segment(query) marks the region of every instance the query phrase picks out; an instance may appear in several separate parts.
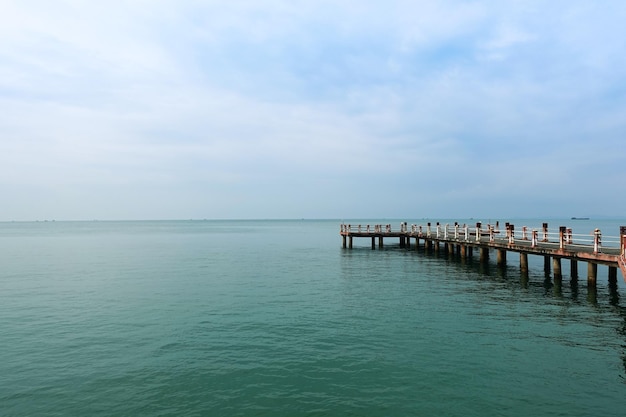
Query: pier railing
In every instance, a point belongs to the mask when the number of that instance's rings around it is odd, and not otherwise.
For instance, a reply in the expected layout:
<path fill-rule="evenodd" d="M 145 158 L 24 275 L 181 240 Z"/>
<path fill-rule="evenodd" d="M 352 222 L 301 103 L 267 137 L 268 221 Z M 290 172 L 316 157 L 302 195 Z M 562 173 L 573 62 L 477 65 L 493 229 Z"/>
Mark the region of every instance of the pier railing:
<path fill-rule="evenodd" d="M 400 236 L 422 238 L 430 238 L 447 241 L 473 243 L 487 243 L 485 242 L 516 244 L 527 244 L 531 247 L 548 246 L 552 247 L 556 245 L 561 249 L 570 248 L 592 248 L 592 253 L 604 253 L 617 254 L 621 252 L 621 256 L 626 258 L 626 229 L 619 236 L 603 235 L 599 229 L 595 229 L 585 234 L 573 233 L 571 228 L 567 228 L 562 226 L 557 229 L 549 229 L 546 222 L 541 228 L 530 228 L 525 226 L 516 229 L 514 225 L 507 223 L 502 229 L 498 224 L 494 225 L 477 223 L 474 227 L 466 224 L 436 224 L 428 223 L 424 225 L 401 223 L 399 227 L 394 228 L 391 224 L 355 225 L 342 223 L 340 233 L 345 235 L 362 236 Z"/>
<path fill-rule="evenodd" d="M 517 230 L 513 224 L 506 223 L 502 229 L 499 224 L 493 225 L 488 224 L 484 226 L 479 222 L 473 225 L 455 223 L 416 225 L 403 222 L 397 230 L 390 224 L 361 225 L 341 224 L 340 235 L 342 235 L 344 248 L 352 248 L 354 238 L 371 238 L 372 250 L 376 247 L 376 238 L 378 238 L 378 246 L 382 249 L 384 237 L 399 237 L 401 247 L 410 247 L 413 237 L 417 248 L 423 239 L 425 249 L 437 250 L 442 242 L 448 253 L 458 251 L 461 257 L 471 256 L 473 248 L 479 248 L 481 261 L 488 259 L 490 250 L 496 250 L 498 255 L 498 264 L 504 264 L 507 250 L 520 253 L 520 262 L 522 270 L 528 270 L 527 259 L 528 254 L 540 255 L 544 257 L 544 268 L 548 271 L 550 256 L 553 260 L 555 276 L 561 276 L 561 259 L 571 259 L 573 275 L 577 275 L 577 260 L 583 260 L 588 262 L 588 284 L 595 285 L 597 265 L 601 263 L 609 266 L 609 278 L 611 282 L 615 280 L 617 268 L 621 269 L 623 277 L 626 281 L 626 226 L 621 227 L 619 236 L 604 236 L 599 229 L 594 229 L 587 234 L 573 233 L 572 229 L 562 226 L 556 230 L 548 228 L 548 223 L 543 223 L 541 228 L 529 228 L 524 226 Z"/>

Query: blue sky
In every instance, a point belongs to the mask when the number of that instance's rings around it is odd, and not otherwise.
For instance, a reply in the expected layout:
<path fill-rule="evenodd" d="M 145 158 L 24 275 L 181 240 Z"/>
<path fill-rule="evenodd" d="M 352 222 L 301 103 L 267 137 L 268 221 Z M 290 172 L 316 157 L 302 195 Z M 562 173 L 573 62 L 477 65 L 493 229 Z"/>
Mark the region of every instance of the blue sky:
<path fill-rule="evenodd" d="M 619 1 L 348 1 L 236 1 L 149 0 L 93 2 L 74 0 L 3 0 L 0 10 L 0 124 L 0 220 L 73 219 L 302 218 L 491 218 L 626 215 L 626 29 L 626 3 Z"/>

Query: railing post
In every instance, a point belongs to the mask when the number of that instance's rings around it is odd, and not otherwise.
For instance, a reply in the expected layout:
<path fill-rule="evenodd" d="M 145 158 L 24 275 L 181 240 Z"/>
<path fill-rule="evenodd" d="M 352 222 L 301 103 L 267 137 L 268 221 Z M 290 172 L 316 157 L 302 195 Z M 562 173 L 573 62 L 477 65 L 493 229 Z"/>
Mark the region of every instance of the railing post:
<path fill-rule="evenodd" d="M 566 240 L 568 244 L 572 244 L 573 242 L 573 232 L 571 228 L 568 228 L 567 231 L 567 238 Z"/>
<path fill-rule="evenodd" d="M 431 238 L 431 223 L 429 223 L 431 222 L 427 223 L 427 237 Z"/>
<path fill-rule="evenodd" d="M 601 248 L 601 234 L 600 230 L 596 228 L 594 231 L 594 253 L 596 253 L 600 252 Z"/>
<path fill-rule="evenodd" d="M 444 230 L 444 239 L 448 240 L 448 230 L 449 224 L 446 224 Z"/>
<path fill-rule="evenodd" d="M 495 240 L 495 237 L 494 228 L 490 226 L 489 227 L 489 240 L 492 244 Z"/>
<path fill-rule="evenodd" d="M 532 230 L 532 234 L 531 247 L 534 248 L 537 246 L 538 238 L 538 234 L 537 230 Z"/>
<path fill-rule="evenodd" d="M 439 238 L 440 236 L 440 224 L 438 221 L 436 224 L 436 237 Z"/>
<path fill-rule="evenodd" d="M 548 223 L 543 223 L 542 228 L 543 226 L 543 242 L 548 242 Z"/>
<path fill-rule="evenodd" d="M 509 226 L 509 244 L 512 245 L 515 243 L 514 232 L 514 226 L 515 225 L 511 224 Z"/>
<path fill-rule="evenodd" d="M 455 227 L 455 236 L 455 240 L 458 240 L 459 236 L 459 226 L 457 222 L 454 227 Z"/>
<path fill-rule="evenodd" d="M 527 233 L 527 228 L 528 227 L 524 226 L 522 228 L 522 240 L 528 240 Z"/>
<path fill-rule="evenodd" d="M 621 226 L 620 228 L 620 232 L 621 240 L 620 238 L 621 244 L 621 256 L 626 259 L 626 226 Z"/>
<path fill-rule="evenodd" d="M 560 226 L 559 229 L 559 247 L 560 249 L 564 249 L 566 240 L 566 227 L 564 226 Z"/>
<path fill-rule="evenodd" d="M 469 241 L 469 228 L 465 223 L 464 227 L 465 239 L 465 241 Z"/>
<path fill-rule="evenodd" d="M 478 222 L 476 224 L 476 242 L 480 242 L 481 228 L 481 224 L 482 223 Z"/>

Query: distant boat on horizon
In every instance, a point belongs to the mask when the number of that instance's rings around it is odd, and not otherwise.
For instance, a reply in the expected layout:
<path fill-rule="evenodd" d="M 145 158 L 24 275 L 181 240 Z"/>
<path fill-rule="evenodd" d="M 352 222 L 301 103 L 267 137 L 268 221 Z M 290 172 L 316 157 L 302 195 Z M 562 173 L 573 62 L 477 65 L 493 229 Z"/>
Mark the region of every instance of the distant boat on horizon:
<path fill-rule="evenodd" d="M 588 220 L 591 218 L 587 217 L 571 217 L 572 220 Z"/>

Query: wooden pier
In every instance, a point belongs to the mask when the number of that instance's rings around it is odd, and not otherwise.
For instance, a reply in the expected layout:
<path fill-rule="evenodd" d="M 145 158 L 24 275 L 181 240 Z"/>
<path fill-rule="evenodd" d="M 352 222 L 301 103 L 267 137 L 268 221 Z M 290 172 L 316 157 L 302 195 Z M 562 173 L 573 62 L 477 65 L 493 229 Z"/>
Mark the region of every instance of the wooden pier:
<path fill-rule="evenodd" d="M 462 258 L 472 257 L 474 249 L 478 250 L 480 262 L 487 262 L 491 250 L 497 253 L 497 265 L 506 266 L 507 251 L 519 253 L 520 259 L 520 268 L 524 274 L 528 272 L 528 254 L 544 257 L 544 270 L 549 273 L 552 268 L 555 279 L 562 279 L 561 264 L 562 259 L 569 260 L 572 279 L 578 279 L 578 261 L 587 262 L 587 280 L 589 285 L 595 286 L 597 278 L 597 268 L 599 264 L 608 266 L 609 282 L 615 282 L 617 278 L 617 269 L 621 270 L 623 278 L 626 282 L 626 226 L 621 226 L 619 237 L 604 239 L 600 230 L 596 229 L 588 235 L 573 235 L 572 229 L 562 226 L 556 231 L 549 231 L 547 223 L 543 223 L 542 228 L 529 230 L 526 226 L 517 231 L 514 225 L 506 223 L 501 230 L 499 224 L 483 226 L 480 222 L 471 227 L 465 224 L 444 225 L 428 223 L 424 225 L 409 225 L 404 221 L 397 230 L 392 230 L 392 225 L 361 225 L 341 224 L 340 231 L 343 241 L 343 248 L 353 248 L 353 238 L 371 238 L 371 249 L 383 248 L 385 238 L 394 238 L 399 240 L 400 247 L 411 248 L 412 239 L 417 250 L 422 242 L 425 250 L 435 252 L 442 250 L 457 254 Z"/>

